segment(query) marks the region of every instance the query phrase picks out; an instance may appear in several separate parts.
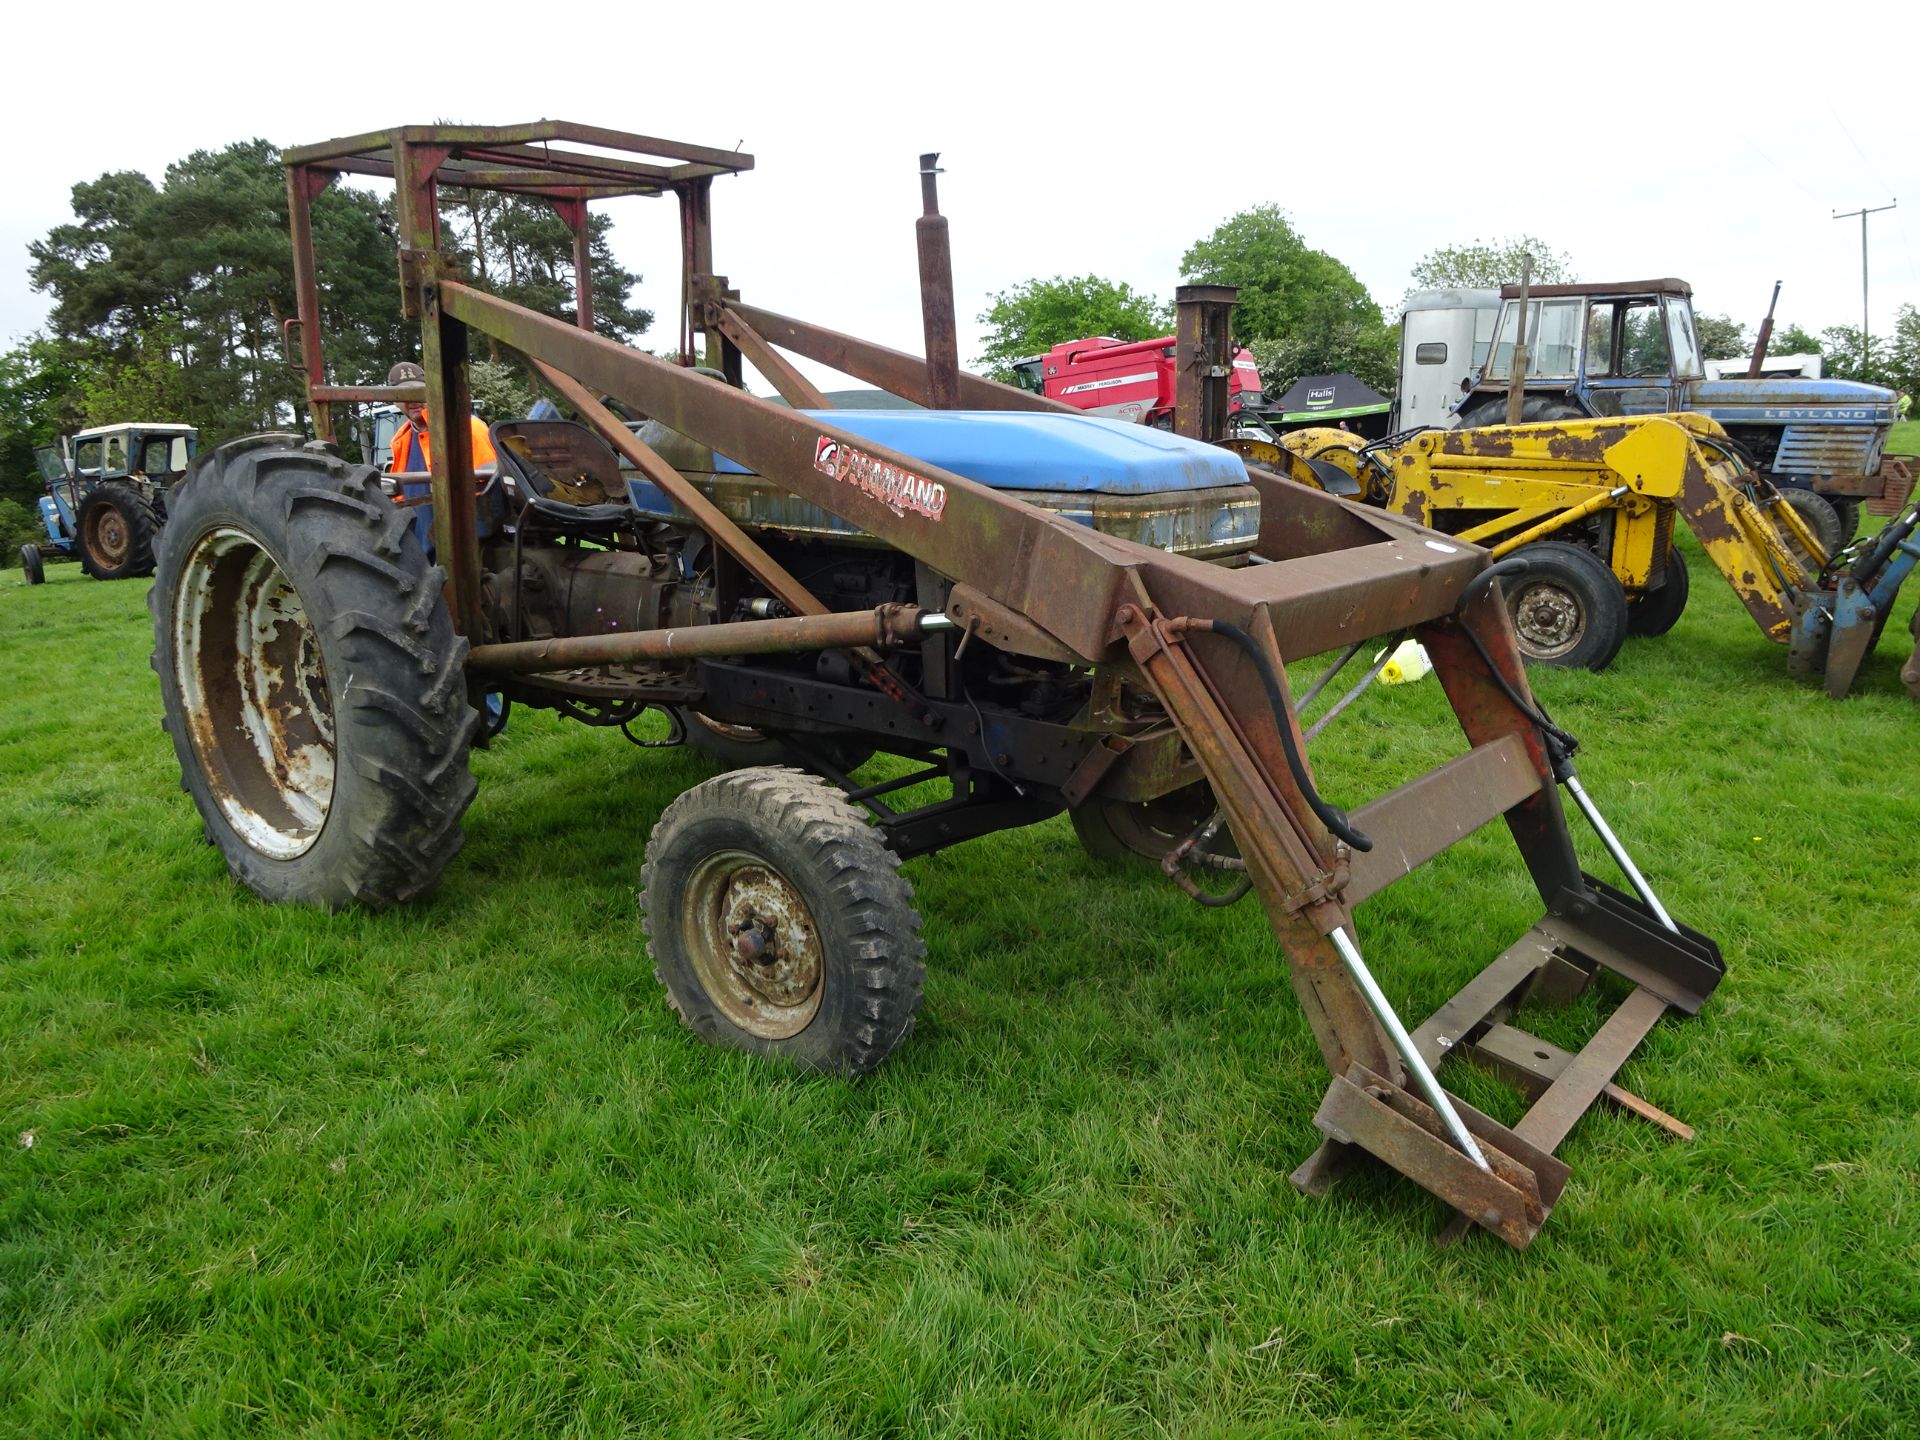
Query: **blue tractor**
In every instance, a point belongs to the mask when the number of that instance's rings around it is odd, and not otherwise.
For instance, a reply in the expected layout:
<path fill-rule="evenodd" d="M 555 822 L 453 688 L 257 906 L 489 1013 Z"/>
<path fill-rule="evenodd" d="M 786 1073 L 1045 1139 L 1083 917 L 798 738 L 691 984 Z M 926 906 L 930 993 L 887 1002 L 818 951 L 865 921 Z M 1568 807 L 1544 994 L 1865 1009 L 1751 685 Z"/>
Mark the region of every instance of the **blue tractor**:
<path fill-rule="evenodd" d="M 1830 554 L 1854 535 L 1862 499 L 1904 499 L 1911 478 L 1902 466 L 1886 462 L 1885 447 L 1895 417 L 1895 394 L 1878 386 L 1821 377 L 1707 379 L 1686 281 L 1666 278 L 1639 282 L 1531 286 L 1527 298 L 1524 422 L 1695 412 L 1716 420 L 1803 516 Z M 1520 286 L 1504 286 L 1491 352 L 1458 408 L 1462 428 L 1503 424 L 1520 303 Z"/>
<path fill-rule="evenodd" d="M 47 540 L 21 546 L 20 558 L 29 585 L 42 583 L 47 552 L 78 559 L 84 571 L 98 580 L 150 576 L 154 567 L 154 540 L 166 519 L 168 491 L 185 473 L 197 450 L 197 430 L 186 424 L 124 422 L 83 430 L 57 447 L 38 447 L 36 454 L 46 491 L 38 502 Z"/>

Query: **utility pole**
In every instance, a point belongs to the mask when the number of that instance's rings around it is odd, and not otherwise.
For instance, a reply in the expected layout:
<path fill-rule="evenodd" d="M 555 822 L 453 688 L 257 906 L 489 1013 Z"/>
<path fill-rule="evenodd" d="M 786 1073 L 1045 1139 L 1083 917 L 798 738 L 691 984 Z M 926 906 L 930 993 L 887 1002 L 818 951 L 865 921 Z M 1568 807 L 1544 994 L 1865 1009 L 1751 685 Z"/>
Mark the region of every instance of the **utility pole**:
<path fill-rule="evenodd" d="M 1868 249 L 1867 216 L 1896 208 L 1897 199 L 1885 206 L 1866 208 L 1851 212 L 1834 212 L 1832 218 L 1838 219 L 1859 217 L 1861 222 L 1862 254 L 1862 299 L 1863 307 L 1861 371 L 1863 378 L 1867 371 L 1870 349 L 1868 311 Z"/>

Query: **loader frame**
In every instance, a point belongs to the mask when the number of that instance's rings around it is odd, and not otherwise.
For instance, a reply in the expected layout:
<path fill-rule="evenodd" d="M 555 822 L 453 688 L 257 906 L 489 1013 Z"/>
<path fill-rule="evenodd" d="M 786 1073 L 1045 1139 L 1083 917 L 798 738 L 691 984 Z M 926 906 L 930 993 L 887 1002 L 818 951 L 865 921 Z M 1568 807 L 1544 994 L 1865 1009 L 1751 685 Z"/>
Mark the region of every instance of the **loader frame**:
<path fill-rule="evenodd" d="M 737 716 L 779 715 L 797 696 L 719 656 L 838 648 L 858 679 L 845 688 L 900 754 L 961 753 L 979 780 L 1038 760 L 1001 753 L 951 712 L 902 686 L 886 663 L 888 648 L 918 643 L 931 655 L 968 642 L 1072 662 L 1157 698 L 1164 720 L 1155 730 L 1080 729 L 1040 793 L 981 785 L 977 805 L 958 792 L 940 821 L 900 839 L 909 854 L 1120 792 L 1144 799 L 1205 777 L 1238 847 L 1333 1078 L 1316 1118 L 1325 1141 L 1294 1178 L 1304 1190 L 1321 1191 L 1364 1151 L 1382 1159 L 1517 1248 L 1535 1236 L 1568 1177 L 1552 1152 L 1579 1116 L 1603 1097 L 1683 1135 L 1686 1128 L 1612 1082 L 1639 1040 L 1668 1008 L 1696 1012 L 1724 971 L 1714 942 L 1582 871 L 1558 796 L 1571 764 L 1532 695 L 1483 550 L 1256 469 L 1249 473 L 1263 508 L 1254 564 L 1217 565 L 1112 538 L 863 438 L 832 422 L 819 393 L 779 351 L 792 351 L 919 402 L 979 411 L 1067 408 L 952 367 L 952 295 L 929 181 L 922 233 L 923 301 L 935 363 L 747 304 L 714 269 L 713 182 L 753 167 L 750 155 L 554 121 L 507 127 L 407 127 L 287 151 L 301 351 L 317 433 L 330 438 L 338 402 L 418 398 L 422 388 L 326 384 L 309 202 L 341 173 L 390 176 L 397 185 L 402 306 L 420 325 L 431 429 L 433 526 L 452 619 L 470 642 L 470 685 L 563 686 L 580 666 L 593 668 L 602 692 L 644 702 L 731 690 Z M 482 601 L 465 367 L 474 330 L 519 350 L 605 440 L 666 492 L 787 615 L 724 626 L 579 635 L 521 644 L 488 632 Z M 1355 905 L 1495 819 L 1510 830 L 1547 913 L 1411 1035 L 1417 1056 L 1393 1044 L 1390 1020 L 1359 979 Z M 1424 643 L 1470 746 L 1462 755 L 1345 816 L 1318 794 L 1287 682 L 1285 662 L 1401 631 Z M 598 402 L 605 394 L 716 450 L 919 562 L 943 581 L 944 614 L 837 615 Z M 783 408 L 593 333 L 586 250 L 588 201 L 670 193 L 680 203 L 686 351 L 699 331 L 708 358 L 736 383 L 749 360 L 794 408 Z M 466 280 L 439 250 L 437 191 L 455 185 L 544 197 L 574 226 L 580 283 L 575 325 L 505 302 Z M 1577 1054 L 1536 1041 L 1510 1023 L 1525 998 L 1567 999 L 1604 969 L 1624 981 L 1624 1000 Z M 1425 1069 L 1469 1053 L 1516 1077 L 1534 1103 L 1512 1128 L 1416 1086 Z M 1190 344 L 1225 343 L 1223 322 Z M 856 800 L 874 796 L 838 774 Z"/>

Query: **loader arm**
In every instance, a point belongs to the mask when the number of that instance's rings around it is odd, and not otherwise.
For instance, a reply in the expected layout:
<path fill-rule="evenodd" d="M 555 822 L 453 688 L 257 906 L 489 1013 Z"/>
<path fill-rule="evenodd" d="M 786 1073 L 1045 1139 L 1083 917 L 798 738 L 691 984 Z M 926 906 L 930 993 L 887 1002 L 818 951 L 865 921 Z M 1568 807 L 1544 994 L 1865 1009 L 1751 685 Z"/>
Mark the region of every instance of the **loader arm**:
<path fill-rule="evenodd" d="M 1393 478 L 1386 504 L 1397 513 L 1435 525 L 1450 511 L 1467 523 L 1442 525 L 1458 538 L 1490 546 L 1496 556 L 1611 510 L 1616 526 L 1609 562 L 1630 593 L 1659 573 L 1665 534 L 1658 517 L 1667 508 L 1682 518 L 1766 637 L 1784 645 L 1816 579 L 1798 556 L 1823 554 L 1818 541 L 1771 484 L 1747 465 L 1716 423 L 1702 415 L 1680 414 L 1424 432 L 1387 459 Z"/>

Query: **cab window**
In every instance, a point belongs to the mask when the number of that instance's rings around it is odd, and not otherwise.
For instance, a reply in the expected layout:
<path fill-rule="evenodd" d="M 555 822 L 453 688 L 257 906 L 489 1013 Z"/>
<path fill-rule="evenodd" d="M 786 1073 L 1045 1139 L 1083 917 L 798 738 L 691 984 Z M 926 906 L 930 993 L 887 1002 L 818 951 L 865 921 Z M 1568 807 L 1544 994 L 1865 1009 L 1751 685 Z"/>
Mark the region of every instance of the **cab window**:
<path fill-rule="evenodd" d="M 74 461 L 76 470 L 80 472 L 98 474 L 102 468 L 103 441 L 97 437 L 77 442 L 74 449 Z"/>
<path fill-rule="evenodd" d="M 1573 377 L 1582 305 L 1578 299 L 1558 299 L 1528 304 L 1529 376 L 1565 378 Z M 1518 302 L 1508 304 L 1502 311 L 1499 330 L 1485 376 L 1490 380 L 1509 377 L 1519 308 Z"/>
<path fill-rule="evenodd" d="M 171 473 L 173 469 L 170 458 L 170 442 L 166 437 L 147 439 L 141 447 L 140 460 L 136 468 L 146 475 L 159 476 Z"/>
<path fill-rule="evenodd" d="M 1585 373 L 1589 378 L 1607 378 L 1613 375 L 1612 359 L 1613 335 L 1616 310 L 1612 301 L 1599 301 L 1589 307 L 1586 332 Z"/>
<path fill-rule="evenodd" d="M 1680 378 L 1701 378 L 1703 374 L 1690 304 L 1684 298 L 1670 297 L 1666 301 L 1667 329 L 1673 357 L 1673 374 Z"/>
<path fill-rule="evenodd" d="M 1668 348 L 1659 301 L 1650 300 L 1624 302 L 1619 329 L 1619 347 L 1615 374 L 1623 378 L 1666 378 L 1670 373 Z"/>

